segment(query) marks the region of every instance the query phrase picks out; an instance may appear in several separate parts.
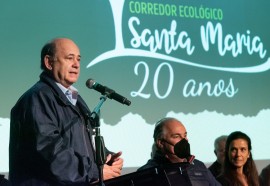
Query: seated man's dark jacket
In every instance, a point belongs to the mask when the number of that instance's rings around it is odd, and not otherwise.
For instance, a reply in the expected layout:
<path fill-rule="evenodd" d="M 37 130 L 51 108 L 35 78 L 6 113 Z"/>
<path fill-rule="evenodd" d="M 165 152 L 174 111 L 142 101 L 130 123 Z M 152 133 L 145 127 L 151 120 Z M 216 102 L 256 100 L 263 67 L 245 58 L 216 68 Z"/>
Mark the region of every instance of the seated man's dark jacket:
<path fill-rule="evenodd" d="M 138 171 L 140 171 L 151 168 L 163 166 L 167 166 L 170 164 L 172 164 L 158 149 L 155 153 L 153 158 L 148 160 L 148 162 L 137 170 Z M 197 171 L 201 171 L 206 172 L 205 179 L 207 179 L 209 184 L 209 185 L 214 186 L 216 186 L 214 185 L 220 186 L 220 183 L 216 181 L 216 180 L 211 173 L 204 164 L 204 163 L 196 159 L 194 159 L 194 161 L 189 165 L 188 169 L 192 171 L 192 172 Z"/>
<path fill-rule="evenodd" d="M 262 169 L 261 174 L 260 172 L 260 176 L 261 186 L 269 186 L 270 184 L 270 163 L 269 165 Z"/>
<path fill-rule="evenodd" d="M 216 178 L 221 174 L 222 170 L 222 165 L 217 161 L 215 161 L 212 165 L 208 167 L 208 168 L 215 178 Z"/>
<path fill-rule="evenodd" d="M 21 97 L 11 111 L 10 138 L 9 161 L 10 159 L 9 178 L 13 185 L 36 185 L 40 186 L 45 185 L 86 185 L 91 181 L 98 179 L 98 171 L 96 163 L 94 161 L 94 152 L 93 147 L 85 128 L 86 114 L 90 115 L 90 111 L 83 99 L 78 94 L 77 105 L 72 105 L 66 96 L 56 84 L 54 80 L 47 75 L 44 71 L 40 76 L 40 80 Z"/>

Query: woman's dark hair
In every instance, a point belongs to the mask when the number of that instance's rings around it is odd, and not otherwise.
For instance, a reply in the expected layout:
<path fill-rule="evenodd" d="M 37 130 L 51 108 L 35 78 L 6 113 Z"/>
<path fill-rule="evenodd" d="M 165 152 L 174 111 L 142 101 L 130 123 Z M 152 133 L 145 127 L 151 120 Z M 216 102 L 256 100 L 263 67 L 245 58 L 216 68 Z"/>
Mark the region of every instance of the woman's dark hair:
<path fill-rule="evenodd" d="M 226 178 L 232 182 L 232 185 L 241 185 L 239 180 L 237 178 L 235 172 L 236 167 L 230 163 L 229 156 L 230 151 L 229 147 L 232 142 L 233 141 L 237 139 L 242 139 L 246 141 L 248 145 L 248 149 L 250 153 L 249 157 L 243 168 L 243 172 L 247 179 L 248 183 L 249 186 L 259 186 L 259 179 L 257 169 L 252 157 L 251 148 L 252 150 L 251 141 L 251 140 L 248 135 L 240 131 L 237 131 L 233 132 L 228 136 L 225 147 L 225 158 L 224 162 L 223 173 Z"/>
<path fill-rule="evenodd" d="M 44 63 L 44 57 L 47 55 L 49 55 L 53 61 L 54 57 L 55 58 L 56 49 L 56 45 L 54 39 L 53 41 L 49 42 L 43 46 L 41 52 L 41 57 L 40 55 L 41 59 L 40 58 L 41 62 L 41 66 L 40 66 L 42 70 L 46 70 L 46 67 Z"/>

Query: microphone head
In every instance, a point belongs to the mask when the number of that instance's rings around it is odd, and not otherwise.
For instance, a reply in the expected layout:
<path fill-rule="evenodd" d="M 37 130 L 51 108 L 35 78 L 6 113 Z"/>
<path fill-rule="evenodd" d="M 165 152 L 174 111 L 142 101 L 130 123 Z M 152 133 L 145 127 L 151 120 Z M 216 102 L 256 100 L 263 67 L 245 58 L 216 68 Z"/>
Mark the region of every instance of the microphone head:
<path fill-rule="evenodd" d="M 184 159 L 184 158 L 188 159 L 191 156 L 190 151 L 190 145 L 186 139 L 183 139 L 181 140 L 177 143 L 175 144 L 174 149 L 175 154 L 180 158 Z"/>
<path fill-rule="evenodd" d="M 92 79 L 88 79 L 86 82 L 86 86 L 90 89 L 93 89 L 93 87 L 95 83 L 96 82 Z"/>

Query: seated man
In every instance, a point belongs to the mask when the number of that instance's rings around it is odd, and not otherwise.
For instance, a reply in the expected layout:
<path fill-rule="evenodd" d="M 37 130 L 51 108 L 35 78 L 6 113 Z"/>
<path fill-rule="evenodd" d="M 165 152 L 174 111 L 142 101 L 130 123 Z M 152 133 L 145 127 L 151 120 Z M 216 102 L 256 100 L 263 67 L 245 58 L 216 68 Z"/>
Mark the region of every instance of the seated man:
<path fill-rule="evenodd" d="M 179 158 L 176 154 L 174 150 L 174 146 L 183 139 L 187 139 L 187 132 L 184 125 L 181 122 L 174 118 L 164 118 L 157 122 L 154 131 L 154 144 L 157 146 L 152 157 L 146 164 L 137 170 L 140 171 L 150 168 L 158 167 L 176 163 L 186 162 L 190 162 L 189 167 L 188 167 L 190 179 L 191 182 L 201 180 L 207 181 L 209 183 L 206 185 L 220 185 L 216 180 L 211 173 L 201 161 L 195 159 L 191 161 L 186 158 Z M 197 180 L 195 180 L 197 174 L 200 178 Z"/>
<path fill-rule="evenodd" d="M 261 186 L 269 186 L 270 184 L 270 163 L 269 165 L 262 169 L 261 174 L 260 172 L 260 176 Z"/>
<path fill-rule="evenodd" d="M 221 174 L 222 166 L 222 165 L 224 161 L 225 143 L 226 145 L 227 136 L 225 135 L 223 135 L 215 139 L 214 146 L 214 152 L 217 158 L 215 162 L 208 168 L 211 172 L 215 178 L 219 175 Z"/>

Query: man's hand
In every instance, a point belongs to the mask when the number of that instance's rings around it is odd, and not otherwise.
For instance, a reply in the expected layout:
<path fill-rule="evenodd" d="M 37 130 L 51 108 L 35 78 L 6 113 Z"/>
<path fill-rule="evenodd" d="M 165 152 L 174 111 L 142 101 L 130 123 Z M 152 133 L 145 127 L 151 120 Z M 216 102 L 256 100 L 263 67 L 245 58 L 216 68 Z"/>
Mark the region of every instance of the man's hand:
<path fill-rule="evenodd" d="M 118 153 L 111 155 L 110 153 L 107 157 L 106 163 L 104 164 L 103 171 L 103 179 L 106 180 L 117 177 L 121 175 L 121 171 L 123 166 L 123 159 L 119 156 L 121 156 L 122 152 L 118 152 Z"/>

